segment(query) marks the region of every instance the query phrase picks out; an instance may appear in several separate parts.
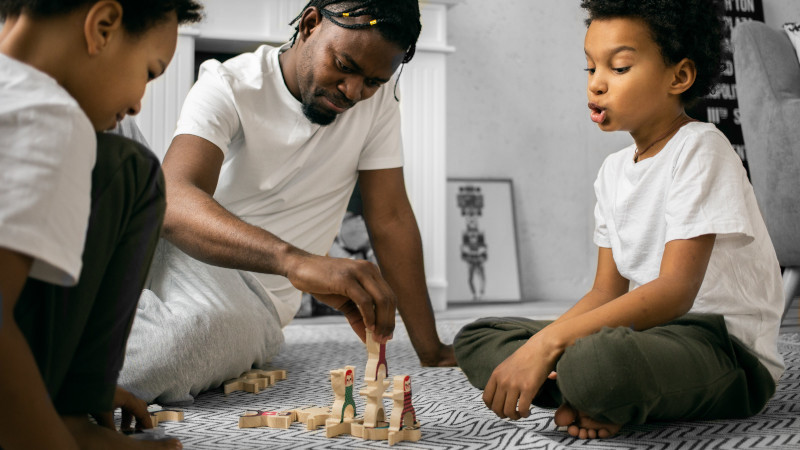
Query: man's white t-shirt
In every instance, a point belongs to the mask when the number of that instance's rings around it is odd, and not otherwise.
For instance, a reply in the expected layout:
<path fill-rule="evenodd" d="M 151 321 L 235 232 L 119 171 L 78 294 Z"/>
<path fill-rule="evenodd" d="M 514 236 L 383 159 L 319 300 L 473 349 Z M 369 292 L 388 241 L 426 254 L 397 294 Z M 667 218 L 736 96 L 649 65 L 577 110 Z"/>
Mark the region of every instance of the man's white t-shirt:
<path fill-rule="evenodd" d="M 278 54 L 289 46 L 278 48 L 261 46 L 255 52 L 242 54 L 223 63 L 213 60 L 203 62 L 197 81 L 186 98 L 174 135 L 189 134 L 206 139 L 222 150 L 224 159 L 214 199 L 229 211 L 248 223 L 261 227 L 289 243 L 312 253 L 323 255 L 328 252 L 338 231 L 359 171 L 402 167 L 403 158 L 399 107 L 391 88 L 383 87 L 373 96 L 340 115 L 328 126 L 314 125 L 303 115 L 301 103 L 293 97 L 284 82 L 278 59 Z M 284 326 L 290 322 L 299 307 L 301 294 L 284 277 L 256 273 L 257 277 L 270 294 Z"/>
<path fill-rule="evenodd" d="M 724 135 L 713 124 L 694 122 L 683 126 L 658 155 L 633 163 L 634 145 L 606 157 L 595 183 L 596 197 L 594 242 L 601 247 L 611 248 L 619 273 L 631 282 L 631 290 L 658 278 L 665 243 L 678 239 L 688 239 L 707 234 L 716 234 L 716 239 L 703 283 L 691 309 L 693 313 L 723 314 L 729 332 L 753 351 L 777 381 L 785 368 L 777 349 L 777 338 L 784 301 L 779 263 L 742 163 Z"/>
<path fill-rule="evenodd" d="M 82 265 L 82 255 L 90 211 L 91 193 L 91 173 L 96 159 L 96 138 L 93 126 L 78 104 L 53 78 L 29 65 L 0 54 L 0 247 L 30 256 L 34 260 L 28 276 L 44 281 L 65 286 L 74 285 L 78 280 Z"/>

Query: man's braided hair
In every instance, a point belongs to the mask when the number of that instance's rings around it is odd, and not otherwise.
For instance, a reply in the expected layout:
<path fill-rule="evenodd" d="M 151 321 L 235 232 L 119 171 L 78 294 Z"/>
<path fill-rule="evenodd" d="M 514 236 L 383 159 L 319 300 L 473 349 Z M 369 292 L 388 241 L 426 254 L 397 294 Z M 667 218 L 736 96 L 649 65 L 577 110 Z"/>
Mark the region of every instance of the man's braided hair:
<path fill-rule="evenodd" d="M 295 19 L 289 25 L 295 25 L 295 32 L 292 38 L 293 45 L 299 32 L 299 21 L 304 11 L 311 7 L 317 8 L 322 15 L 333 23 L 341 27 L 349 29 L 364 29 L 376 27 L 383 37 L 406 51 L 403 63 L 409 62 L 414 56 L 417 40 L 421 31 L 420 14 L 418 0 L 310 0 Z M 354 23 L 346 19 L 362 17 L 371 19 L 365 22 Z"/>

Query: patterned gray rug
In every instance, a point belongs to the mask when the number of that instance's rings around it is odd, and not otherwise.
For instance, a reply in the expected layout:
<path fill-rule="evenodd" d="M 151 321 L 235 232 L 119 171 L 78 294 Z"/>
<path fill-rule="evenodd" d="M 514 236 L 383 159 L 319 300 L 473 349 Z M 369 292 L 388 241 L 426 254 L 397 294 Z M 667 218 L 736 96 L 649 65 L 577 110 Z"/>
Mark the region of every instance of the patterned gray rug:
<path fill-rule="evenodd" d="M 480 391 L 472 387 L 457 368 L 420 368 L 402 324 L 398 324 L 394 338 L 386 347 L 390 375 L 407 374 L 412 376 L 414 404 L 422 429 L 422 440 L 418 442 L 401 442 L 392 448 L 439 449 L 610 449 L 800 449 L 800 334 L 781 335 L 780 348 L 788 368 L 780 382 L 776 394 L 761 414 L 746 420 L 689 422 L 625 427 L 619 435 L 607 440 L 578 440 L 555 430 L 551 411 L 536 408 L 529 418 L 515 422 L 499 419 L 482 404 Z M 356 393 L 362 385 L 366 354 L 364 347 L 345 324 L 293 325 L 286 329 L 287 343 L 271 367 L 288 370 L 288 378 L 257 394 L 237 392 L 224 396 L 220 389 L 201 394 L 193 405 L 184 408 L 184 422 L 166 422 L 161 425 L 168 435 L 180 438 L 186 449 L 348 449 L 389 448 L 385 441 L 366 441 L 346 435 L 327 440 L 322 429 L 307 432 L 303 424 L 295 423 L 288 429 L 256 428 L 238 429 L 238 416 L 246 410 L 282 410 L 314 405 L 329 406 L 333 400 L 328 371 L 350 365 L 356 366 Z M 439 332 L 448 343 L 466 321 L 447 321 L 439 324 Z M 357 410 L 363 411 L 364 400 L 356 394 Z M 391 401 L 386 400 L 386 414 L 390 415 Z"/>

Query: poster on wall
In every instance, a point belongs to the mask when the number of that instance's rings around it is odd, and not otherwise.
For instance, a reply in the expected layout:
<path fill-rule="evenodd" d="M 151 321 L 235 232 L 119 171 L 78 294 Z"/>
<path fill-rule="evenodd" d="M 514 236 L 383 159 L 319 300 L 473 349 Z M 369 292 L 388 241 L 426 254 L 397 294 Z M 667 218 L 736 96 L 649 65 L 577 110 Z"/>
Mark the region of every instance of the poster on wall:
<path fill-rule="evenodd" d="M 729 51 L 724 63 L 725 69 L 715 90 L 687 111 L 690 116 L 699 120 L 713 123 L 724 133 L 747 167 L 746 152 L 740 121 L 734 69 L 732 55 Z M 724 0 L 725 13 L 724 18 L 726 26 L 725 33 L 725 45 L 730 49 L 731 30 L 738 24 L 750 20 L 764 21 L 762 0 Z"/>
<path fill-rule="evenodd" d="M 446 247 L 447 257 L 448 302 L 474 302 L 517 301 L 521 300 L 512 182 L 508 179 L 449 179 L 447 183 L 447 243 Z"/>

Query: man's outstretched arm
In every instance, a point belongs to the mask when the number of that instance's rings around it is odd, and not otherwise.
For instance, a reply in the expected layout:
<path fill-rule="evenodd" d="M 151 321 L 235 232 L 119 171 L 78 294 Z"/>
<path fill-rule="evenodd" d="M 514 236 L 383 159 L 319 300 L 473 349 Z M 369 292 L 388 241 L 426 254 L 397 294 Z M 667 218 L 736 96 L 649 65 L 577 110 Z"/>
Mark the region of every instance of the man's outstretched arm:
<path fill-rule="evenodd" d="M 406 192 L 402 168 L 360 171 L 359 180 L 364 207 L 364 215 L 382 274 L 394 291 L 398 299 L 398 308 L 414 347 L 423 366 L 454 366 L 456 362 L 452 345 L 446 345 L 441 342 L 436 329 L 434 316 L 427 290 L 420 233 Z"/>
<path fill-rule="evenodd" d="M 363 328 L 359 326 L 358 315 L 363 319 L 364 327 L 372 329 L 379 341 L 391 335 L 394 328 L 395 296 L 374 265 L 367 262 L 329 258 L 308 253 L 289 244 L 264 229 L 248 224 L 228 211 L 213 199 L 224 158 L 222 151 L 208 140 L 192 135 L 180 135 L 175 137 L 164 159 L 163 169 L 167 186 L 167 208 L 164 224 L 164 237 L 189 255 L 208 264 L 237 269 L 285 276 L 299 290 L 313 294 L 322 300 L 332 302 L 334 307 L 344 312 L 356 332 L 363 338 Z"/>

